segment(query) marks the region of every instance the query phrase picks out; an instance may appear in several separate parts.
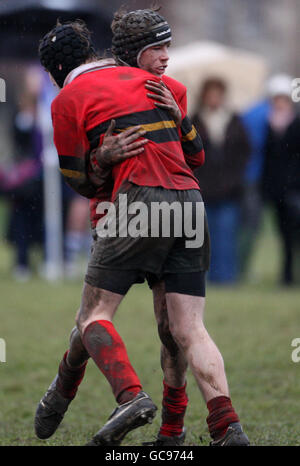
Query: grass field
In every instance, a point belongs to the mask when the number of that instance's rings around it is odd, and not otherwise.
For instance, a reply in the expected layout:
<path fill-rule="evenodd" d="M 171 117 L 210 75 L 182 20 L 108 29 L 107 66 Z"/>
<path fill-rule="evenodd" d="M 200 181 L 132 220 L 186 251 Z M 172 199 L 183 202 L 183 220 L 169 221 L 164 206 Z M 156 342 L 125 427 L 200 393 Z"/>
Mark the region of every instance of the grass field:
<path fill-rule="evenodd" d="M 222 352 L 225 362 L 233 402 L 239 414 L 244 427 L 254 445 L 300 445 L 300 365 L 291 361 L 291 341 L 300 335 L 300 288 L 286 289 L 277 287 L 278 245 L 268 221 L 258 242 L 251 269 L 252 279 L 250 284 L 232 288 L 221 288 L 209 287 L 207 291 L 206 326 Z M 81 282 L 48 284 L 36 277 L 25 284 L 16 284 L 10 277 L 11 250 L 4 243 L 0 249 L 0 306 L 1 312 L 0 337 L 6 340 L 7 363 L 0 363 L 0 445 L 83 445 L 104 423 L 115 405 L 109 386 L 92 361 L 88 365 L 86 375 L 78 394 L 57 433 L 49 441 L 40 441 L 34 436 L 33 421 L 36 405 L 56 373 L 58 364 L 67 346 L 69 333 L 74 323 L 74 316 L 80 300 Z M 145 389 L 160 408 L 161 403 L 162 381 L 159 359 L 159 344 L 152 309 L 151 294 L 146 286 L 140 285 L 132 289 L 122 304 L 115 322 L 118 329 L 127 344 L 128 352 Z M 187 437 L 186 445 L 208 445 L 209 439 L 206 423 L 207 410 L 193 379 L 189 373 L 188 382 L 188 392 L 190 403 L 186 416 Z M 160 410 L 153 424 L 134 431 L 126 437 L 124 445 L 138 445 L 145 440 L 151 440 L 159 428 Z"/>

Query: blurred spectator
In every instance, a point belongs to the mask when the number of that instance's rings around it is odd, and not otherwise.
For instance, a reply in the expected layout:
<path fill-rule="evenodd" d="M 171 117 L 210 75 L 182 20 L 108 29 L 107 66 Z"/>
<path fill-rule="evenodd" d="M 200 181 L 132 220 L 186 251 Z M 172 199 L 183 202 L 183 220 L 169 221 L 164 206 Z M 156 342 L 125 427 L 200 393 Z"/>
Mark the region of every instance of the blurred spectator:
<path fill-rule="evenodd" d="M 206 207 L 211 238 L 211 264 L 208 277 L 211 281 L 222 284 L 236 282 L 238 275 L 237 239 L 239 225 L 239 211 L 245 167 L 249 154 L 249 143 L 244 127 L 239 116 L 228 109 L 225 101 L 227 88 L 225 82 L 218 78 L 210 78 L 204 84 L 200 94 L 197 114 L 192 117 L 193 123 L 201 136 L 203 140 L 206 156 L 205 165 L 196 171 Z"/>
<path fill-rule="evenodd" d="M 267 125 L 270 106 L 268 99 L 264 99 L 253 106 L 242 115 L 242 120 L 246 129 L 251 147 L 250 157 L 246 166 L 244 178 L 244 186 L 241 204 L 241 221 L 239 237 L 239 255 L 240 277 L 242 279 L 247 277 L 250 261 L 261 222 L 263 205 L 260 186 L 261 186 L 262 175 L 264 163 L 264 150 L 267 134 Z"/>
<path fill-rule="evenodd" d="M 89 203 L 87 199 L 77 194 L 72 191 L 69 195 L 67 210 L 66 214 L 64 246 L 65 246 L 65 276 L 70 279 L 81 277 L 83 271 L 81 265 L 85 268 L 91 246 L 92 238 L 89 226 Z M 80 256 L 83 255 L 84 263 L 80 264 Z"/>
<path fill-rule="evenodd" d="M 265 159 L 263 179 L 263 190 L 265 197 L 274 208 L 283 250 L 283 260 L 281 274 L 281 280 L 283 284 L 288 285 L 292 284 L 294 280 L 293 272 L 295 251 L 300 242 L 300 118 L 296 113 L 294 105 L 291 99 L 291 77 L 286 75 L 277 75 L 270 80 L 268 88 L 271 103 L 271 107 L 268 122 L 268 129 L 265 150 Z"/>
<path fill-rule="evenodd" d="M 29 251 L 32 244 L 43 244 L 43 206 L 42 185 L 41 142 L 41 136 L 36 124 L 36 98 L 30 90 L 26 89 L 20 99 L 19 106 L 12 123 L 12 133 L 14 145 L 14 157 L 11 166 L 0 168 L 0 191 L 7 199 L 10 205 L 10 218 L 7 238 L 15 247 L 16 253 L 14 271 L 14 276 L 17 280 L 26 281 L 30 276 Z"/>

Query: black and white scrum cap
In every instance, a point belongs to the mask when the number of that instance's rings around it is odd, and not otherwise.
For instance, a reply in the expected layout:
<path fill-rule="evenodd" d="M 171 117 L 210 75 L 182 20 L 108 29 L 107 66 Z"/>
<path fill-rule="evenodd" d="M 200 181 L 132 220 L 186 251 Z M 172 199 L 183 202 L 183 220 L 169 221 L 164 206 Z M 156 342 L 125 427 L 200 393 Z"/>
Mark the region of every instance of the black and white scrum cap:
<path fill-rule="evenodd" d="M 136 10 L 115 18 L 112 25 L 113 36 L 112 43 L 112 52 L 116 60 L 121 63 L 128 66 L 139 66 L 139 59 L 142 53 L 148 48 L 155 45 L 166 43 L 171 41 L 171 29 L 167 21 L 159 14 L 155 11 L 146 9 L 144 10 Z"/>

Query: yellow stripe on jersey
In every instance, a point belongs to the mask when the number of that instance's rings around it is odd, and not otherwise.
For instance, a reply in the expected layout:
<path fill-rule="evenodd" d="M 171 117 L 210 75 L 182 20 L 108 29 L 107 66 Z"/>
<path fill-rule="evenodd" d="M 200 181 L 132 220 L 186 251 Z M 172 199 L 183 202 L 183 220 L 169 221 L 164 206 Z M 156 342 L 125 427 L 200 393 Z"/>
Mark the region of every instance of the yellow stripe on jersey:
<path fill-rule="evenodd" d="M 141 130 L 144 130 L 148 132 L 160 130 L 168 128 L 176 128 L 176 124 L 175 124 L 174 120 L 169 120 L 165 121 L 162 121 L 154 123 L 142 124 L 138 125 L 141 126 Z M 135 126 L 130 126 L 126 128 L 118 131 L 122 132 L 131 128 Z"/>
<path fill-rule="evenodd" d="M 74 170 L 66 169 L 60 169 L 60 170 L 63 175 L 64 176 L 70 178 L 74 178 L 78 179 L 85 176 L 84 175 L 82 172 Z"/>
<path fill-rule="evenodd" d="M 197 132 L 194 126 L 192 126 L 192 130 L 184 136 L 181 138 L 182 142 L 184 142 L 191 141 L 195 139 L 197 135 Z"/>

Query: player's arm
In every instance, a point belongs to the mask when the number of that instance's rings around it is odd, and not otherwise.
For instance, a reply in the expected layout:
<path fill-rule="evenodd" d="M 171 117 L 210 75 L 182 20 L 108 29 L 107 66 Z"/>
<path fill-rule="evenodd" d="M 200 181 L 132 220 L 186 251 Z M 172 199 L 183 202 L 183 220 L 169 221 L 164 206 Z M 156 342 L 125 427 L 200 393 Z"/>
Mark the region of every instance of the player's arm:
<path fill-rule="evenodd" d="M 86 135 L 85 129 L 80 126 L 75 118 L 59 113 L 52 111 L 52 116 L 54 131 L 54 140 L 59 157 L 60 170 L 63 175 L 66 182 L 71 188 L 81 195 L 88 198 L 93 198 L 105 184 L 111 173 L 112 166 L 126 159 L 137 155 L 144 151 L 143 146 L 149 141 L 141 138 L 146 132 L 140 130 L 140 126 L 136 126 L 123 132 L 119 135 L 113 137 L 113 131 L 116 123 L 113 119 L 104 137 L 100 146 L 92 151 L 90 151 L 90 145 Z"/>
<path fill-rule="evenodd" d="M 175 122 L 176 126 L 180 127 L 181 125 L 183 115 L 181 110 L 171 92 L 163 81 L 158 82 L 150 80 L 148 80 L 145 86 L 147 90 L 151 91 L 153 93 L 147 93 L 147 95 L 150 99 L 155 100 L 154 104 L 158 107 L 167 110 L 171 115 Z"/>
<path fill-rule="evenodd" d="M 157 82 L 148 80 L 145 86 L 151 92 L 146 95 L 157 102 L 154 102 L 157 107 L 162 108 L 169 111 L 179 129 L 179 131 L 181 138 L 181 143 L 187 165 L 193 170 L 204 164 L 205 155 L 201 138 L 187 115 L 187 109 L 186 92 L 183 93 L 178 104 L 172 93 L 163 81 Z"/>
<path fill-rule="evenodd" d="M 140 126 L 135 126 L 122 132 L 117 135 L 113 134 L 115 127 L 115 120 L 112 120 L 99 146 L 90 153 L 90 163 L 93 175 L 95 177 L 94 182 L 105 181 L 110 174 L 112 166 L 122 162 L 127 159 L 141 154 L 144 150 L 144 146 L 149 140 L 142 138 L 146 133 L 146 131 L 142 130 Z"/>
<path fill-rule="evenodd" d="M 95 197 L 98 188 L 91 180 L 88 174 L 89 154 L 90 147 L 84 130 L 78 125 L 77 120 L 69 115 L 65 115 L 59 112 L 52 111 L 52 118 L 54 133 L 54 142 L 58 153 L 60 170 L 67 184 L 75 191 L 84 197 L 91 198 Z"/>
<path fill-rule="evenodd" d="M 182 120 L 180 126 L 181 145 L 184 153 L 186 162 L 189 167 L 194 170 L 204 164 L 205 156 L 202 140 L 196 129 L 192 124 L 187 114 L 187 98 L 186 89 L 187 88 L 183 87 L 184 89 L 181 93 L 178 99 L 180 110 L 181 108 Z"/>
<path fill-rule="evenodd" d="M 203 146 L 202 140 L 196 129 L 192 124 L 187 114 L 183 119 L 180 127 L 181 131 L 181 144 L 185 157 L 186 162 L 189 167 L 193 170 L 203 165 L 205 160 L 205 154 Z"/>

